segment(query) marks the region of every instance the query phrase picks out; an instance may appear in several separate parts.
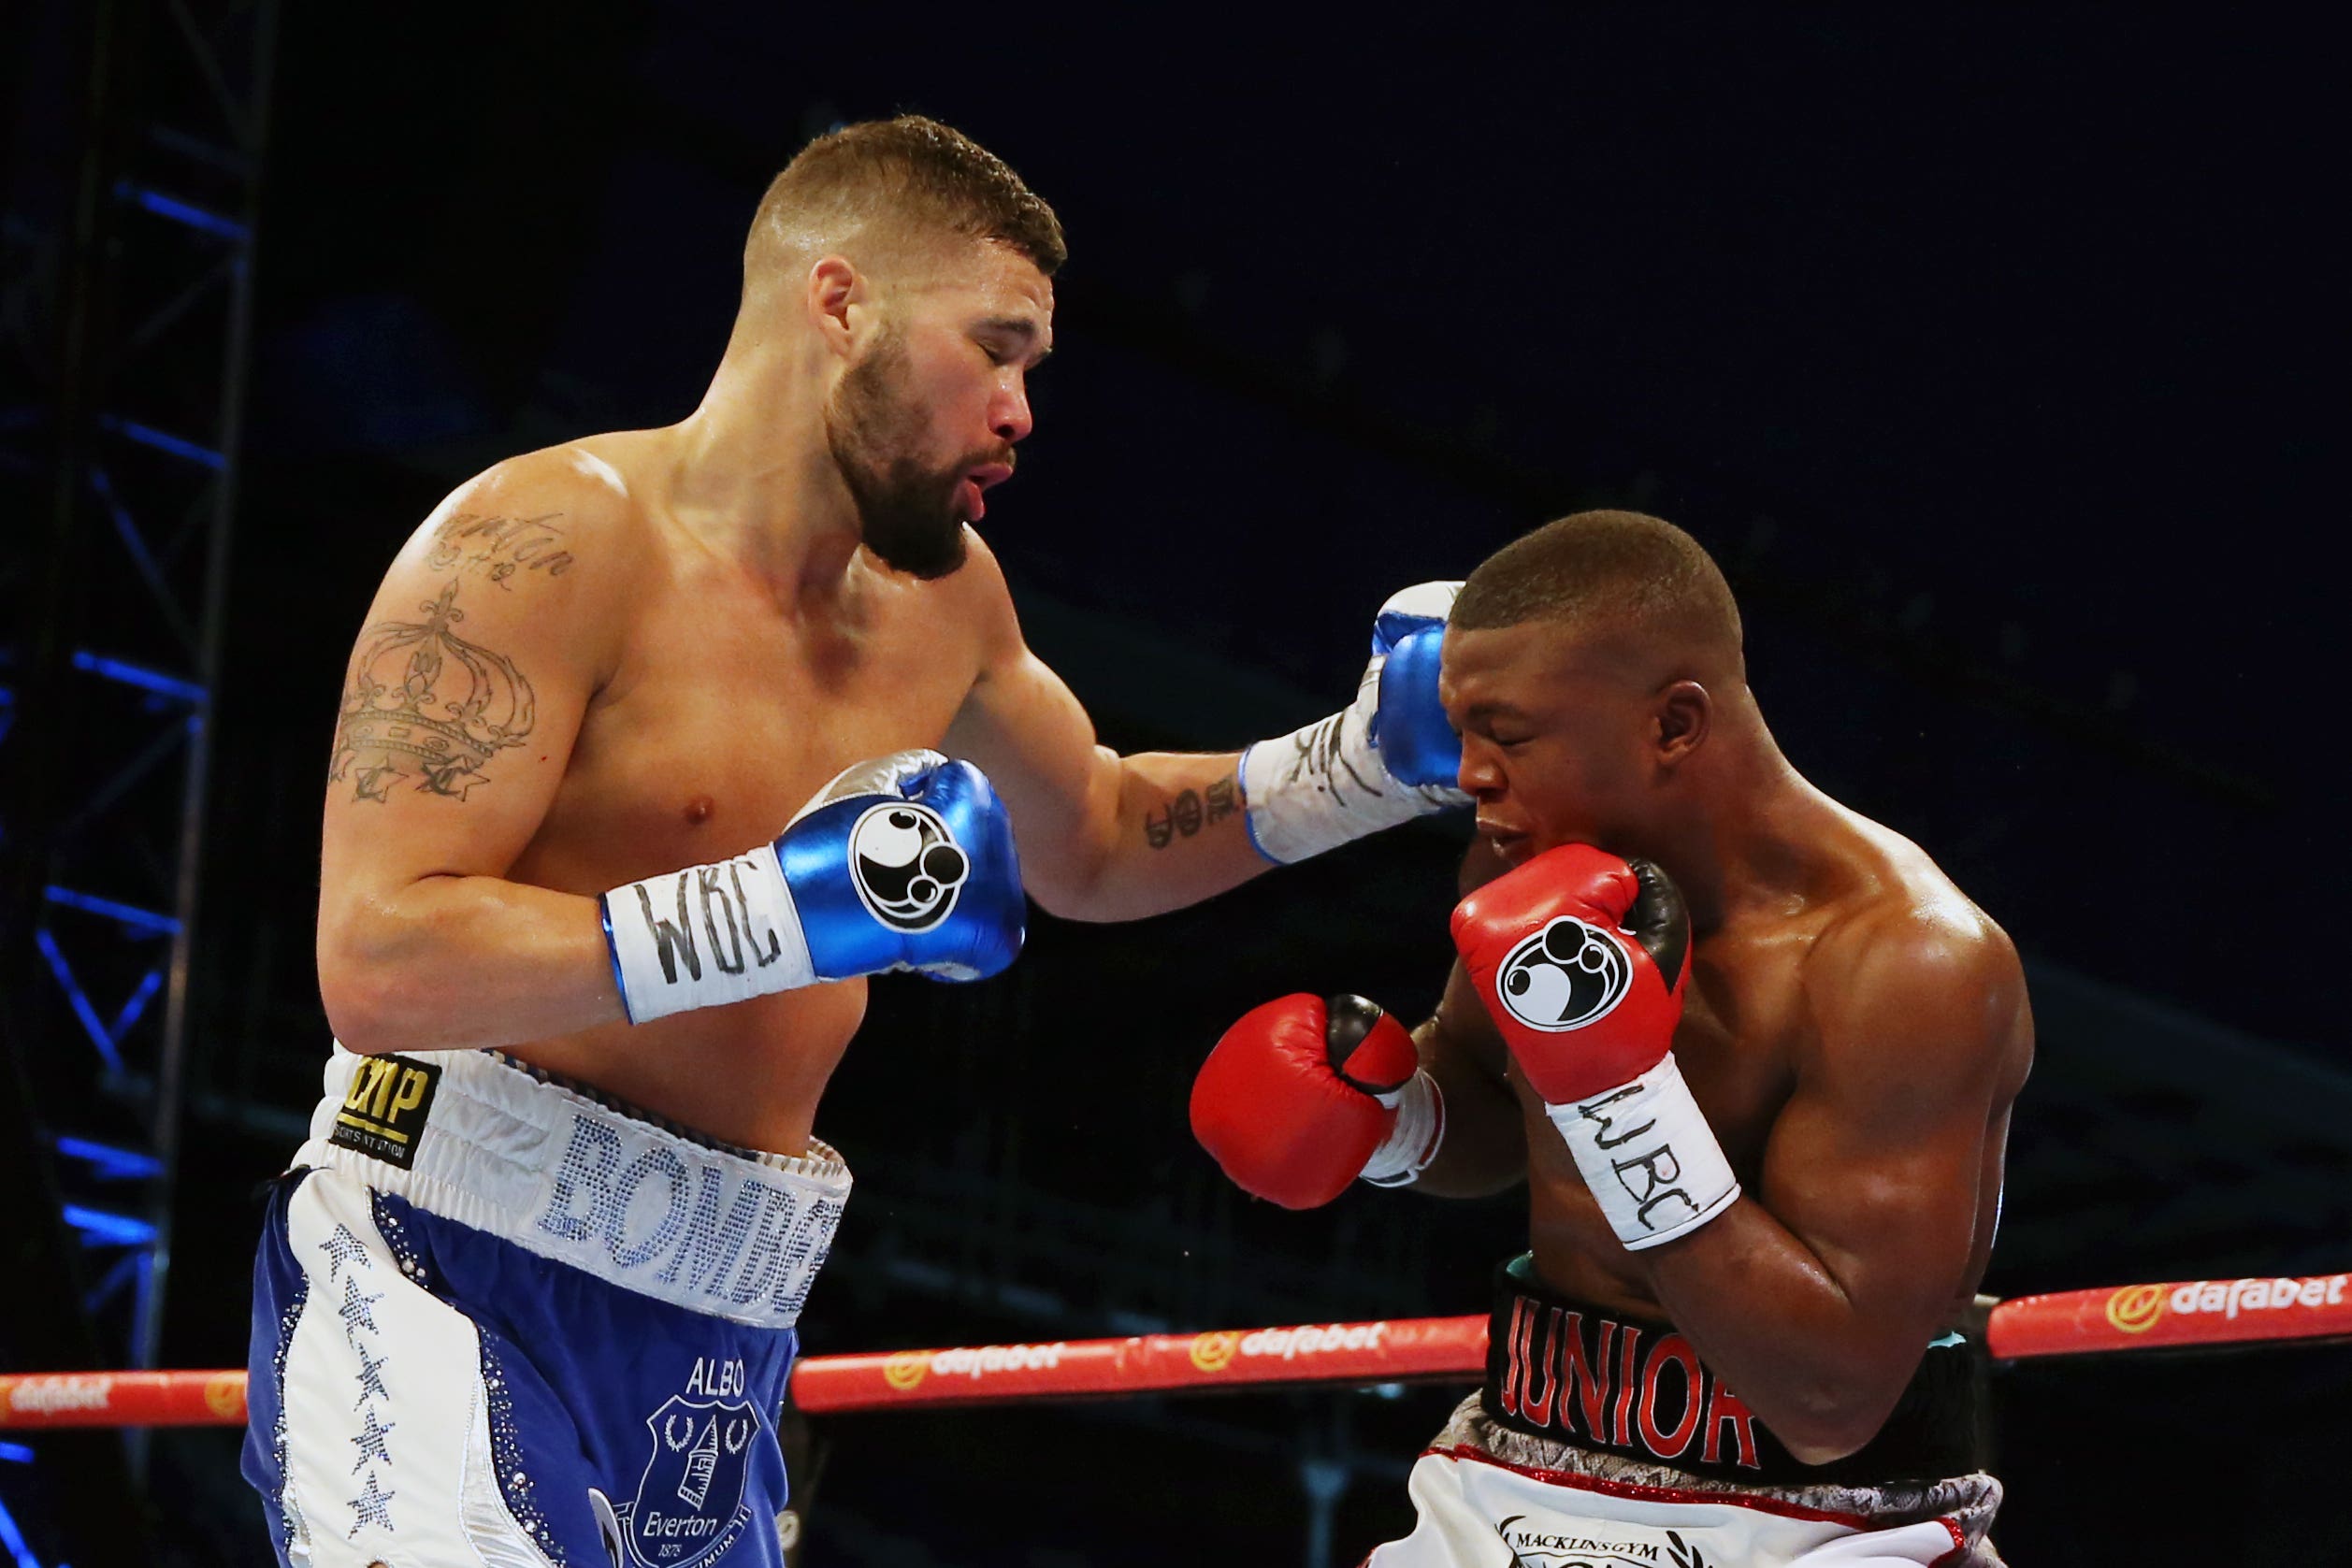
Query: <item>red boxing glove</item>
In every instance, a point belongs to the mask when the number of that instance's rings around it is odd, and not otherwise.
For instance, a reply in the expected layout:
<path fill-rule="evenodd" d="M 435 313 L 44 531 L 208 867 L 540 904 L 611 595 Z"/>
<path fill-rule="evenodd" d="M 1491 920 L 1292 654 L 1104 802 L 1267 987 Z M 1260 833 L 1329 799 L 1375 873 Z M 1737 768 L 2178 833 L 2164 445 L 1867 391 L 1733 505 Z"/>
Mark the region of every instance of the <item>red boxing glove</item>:
<path fill-rule="evenodd" d="M 1291 1209 L 1313 1208 L 1332 1201 L 1359 1175 L 1385 1186 L 1409 1182 L 1427 1163 L 1442 1135 L 1442 1101 L 1432 1080 L 1419 1071 L 1417 1047 L 1405 1029 L 1377 1005 L 1353 995 L 1326 1000 L 1296 993 L 1254 1008 L 1228 1029 L 1203 1065 L 1190 1098 L 1190 1121 L 1196 1138 L 1239 1187 Z"/>
<path fill-rule="evenodd" d="M 1462 900 L 1451 918 L 1454 940 L 1476 990 L 1621 1242 L 1635 1251 L 1677 1239 L 1719 1216 L 1739 1197 L 1740 1187 L 1669 1049 L 1688 973 L 1690 940 L 1684 901 L 1662 870 L 1647 861 L 1628 862 L 1586 845 L 1570 843 L 1540 855 Z"/>
<path fill-rule="evenodd" d="M 1690 945 L 1686 913 L 1680 893 L 1652 863 L 1622 859 L 1588 845 L 1569 843 L 1537 856 L 1461 900 L 1450 920 L 1455 943 L 1479 995 L 1527 1080 L 1548 1105 L 1573 1103 L 1641 1076 L 1667 1055 L 1680 1015 Z"/>

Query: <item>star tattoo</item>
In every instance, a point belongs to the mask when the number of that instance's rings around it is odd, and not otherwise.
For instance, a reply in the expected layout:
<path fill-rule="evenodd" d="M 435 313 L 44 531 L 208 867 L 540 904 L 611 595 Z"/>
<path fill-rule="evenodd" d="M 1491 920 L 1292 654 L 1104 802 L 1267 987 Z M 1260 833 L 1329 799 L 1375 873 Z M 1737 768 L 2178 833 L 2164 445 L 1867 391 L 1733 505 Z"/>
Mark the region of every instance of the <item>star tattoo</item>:
<path fill-rule="evenodd" d="M 356 781 L 357 798 L 388 803 L 389 794 L 395 784 L 411 775 L 387 764 L 367 768 L 361 770 Z"/>

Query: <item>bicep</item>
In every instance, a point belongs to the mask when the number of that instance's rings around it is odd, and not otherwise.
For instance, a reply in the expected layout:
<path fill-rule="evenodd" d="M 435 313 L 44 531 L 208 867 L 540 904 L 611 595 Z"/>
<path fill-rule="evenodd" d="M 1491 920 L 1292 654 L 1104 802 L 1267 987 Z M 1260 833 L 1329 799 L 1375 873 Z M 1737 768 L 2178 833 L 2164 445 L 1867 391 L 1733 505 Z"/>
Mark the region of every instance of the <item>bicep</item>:
<path fill-rule="evenodd" d="M 1504 1190 L 1526 1177 L 1528 1158 L 1524 1115 L 1508 1078 L 1508 1055 L 1460 965 L 1456 964 L 1435 1015 L 1413 1033 L 1423 1069 L 1436 1082 L 1445 1102 L 1445 1134 L 1435 1160 L 1416 1185 L 1421 1191 L 1438 1197 L 1481 1197 Z"/>
<path fill-rule="evenodd" d="M 1982 955 L 1923 950 L 1897 938 L 1831 985 L 1817 1010 L 1820 1036 L 1799 1068 L 1796 1085 L 1774 1125 L 1763 1157 L 1756 1196 L 1778 1220 L 1812 1250 L 1858 1306 L 1919 1332 L 1938 1327 L 1966 1278 L 1979 1226 L 1986 1140 L 1993 1136 L 2007 1058 L 1997 994 L 2008 985 L 1998 963 Z"/>
<path fill-rule="evenodd" d="M 949 754 L 974 762 L 987 773 L 1015 815 L 1016 828 L 1043 850 L 1055 841 L 1049 831 L 1117 811 L 1119 773 L 1115 755 L 1098 746 L 1091 720 L 1066 683 L 1028 646 L 1002 569 L 985 542 L 968 529 L 973 547 L 965 573 L 968 611 L 978 642 L 974 682 L 945 738 Z"/>
<path fill-rule="evenodd" d="M 502 875 L 535 835 L 555 797 L 594 685 L 593 639 L 578 590 L 561 583 L 529 580 L 517 588 L 460 567 L 450 570 L 412 544 L 387 573 L 343 669 L 328 775 L 324 827 L 323 887 L 329 902 L 386 896 L 427 875 Z"/>
<path fill-rule="evenodd" d="M 1503 1095 L 1511 1096 L 1508 1076 L 1508 1052 L 1498 1031 L 1476 994 L 1475 985 L 1464 965 L 1457 960 L 1452 966 L 1435 1014 L 1420 1033 L 1424 1066 L 1435 1072 L 1441 1063 L 1450 1075 L 1475 1076 Z"/>
<path fill-rule="evenodd" d="M 1889 1099 L 1853 1097 L 1831 1086 L 1801 1085 L 1778 1117 L 1765 1151 L 1755 1194 L 1767 1210 L 1814 1254 L 1858 1307 L 1897 1312 L 1930 1330 L 1960 1285 L 1972 1251 L 1987 1109 L 1981 1098 L 1958 1093 L 1928 1101 L 1925 1089 Z"/>
<path fill-rule="evenodd" d="M 1017 645 L 982 672 L 949 728 L 945 743 L 952 754 L 978 764 L 1019 814 L 1026 805 L 1055 806 L 1066 810 L 1084 801 L 1089 791 L 1117 781 L 1104 778 L 1092 722 L 1064 681 L 1024 645 Z"/>

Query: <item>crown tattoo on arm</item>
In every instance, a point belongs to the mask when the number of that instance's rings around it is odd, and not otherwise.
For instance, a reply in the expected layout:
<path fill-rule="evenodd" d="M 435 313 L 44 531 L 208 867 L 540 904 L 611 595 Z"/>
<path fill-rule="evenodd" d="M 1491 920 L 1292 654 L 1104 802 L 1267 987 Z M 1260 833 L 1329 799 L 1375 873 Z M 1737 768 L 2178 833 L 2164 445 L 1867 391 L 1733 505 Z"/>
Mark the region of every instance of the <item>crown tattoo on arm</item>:
<path fill-rule="evenodd" d="M 533 726 L 535 699 L 531 685 L 512 659 L 461 638 L 452 628 L 466 616 L 455 604 L 458 584 L 454 581 L 419 608 L 426 618 L 423 623 L 383 622 L 368 626 L 355 654 L 341 709 L 328 778 L 355 784 L 354 800 L 388 801 L 393 787 L 412 779 L 415 791 L 463 800 L 471 788 L 488 783 L 483 769 L 498 752 L 524 743 Z"/>

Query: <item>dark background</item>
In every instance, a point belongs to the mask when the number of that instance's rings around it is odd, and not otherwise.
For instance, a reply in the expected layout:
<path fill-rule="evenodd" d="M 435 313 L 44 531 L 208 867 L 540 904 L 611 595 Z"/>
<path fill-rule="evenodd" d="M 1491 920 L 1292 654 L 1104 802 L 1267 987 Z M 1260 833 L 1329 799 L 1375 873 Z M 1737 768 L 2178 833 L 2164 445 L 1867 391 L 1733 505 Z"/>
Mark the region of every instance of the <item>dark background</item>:
<path fill-rule="evenodd" d="M 1032 381 L 1038 429 L 986 525 L 1038 645 L 1119 746 L 1226 747 L 1314 717 L 1351 690 L 1370 611 L 1396 585 L 1465 571 L 1517 531 L 1578 506 L 1638 505 L 1688 526 L 1723 560 L 1747 609 L 1753 683 L 1785 751 L 1817 784 L 1918 841 L 2013 935 L 2033 971 L 2043 1052 L 2018 1117 L 1997 1292 L 2347 1266 L 2352 1066 L 2337 1014 L 2340 600 L 2330 342 L 2342 256 L 2322 233 L 2343 181 L 2314 38 L 2246 17 L 1923 10 L 857 8 L 436 5 L 295 7 L 284 20 L 261 214 L 255 368 L 231 589 L 168 1363 L 240 1362 L 255 1184 L 281 1163 L 326 1040 L 308 965 L 317 794 L 343 653 L 389 553 L 452 484 L 500 456 L 592 430 L 670 423 L 695 405 L 731 320 L 742 232 L 765 179 L 834 122 L 919 109 L 974 134 L 1058 207 L 1070 238 L 1052 365 Z M 1524 1234 L 1517 1196 L 1460 1207 L 1365 1191 L 1306 1216 L 1238 1201 L 1184 1131 L 1190 1072 L 1234 1013 L 1283 989 L 1365 989 L 1407 1013 L 1435 997 L 1458 834 L 1417 827 L 1153 922 L 1088 930 L 1041 917 L 1015 971 L 974 988 L 886 982 L 819 1125 L 859 1171 L 860 1195 L 804 1326 L 817 1351 L 1478 1309 L 1487 1267 Z M 808 1562 L 1074 1565 L 1297 1560 L 1308 1532 L 1301 1459 L 1344 1465 L 1335 1561 L 1407 1526 L 1402 1472 L 1453 1395 L 1419 1389 L 825 1422 Z M 2352 1351 L 2005 1374 L 2003 1547 L 2016 1563 L 2337 1561 L 2352 1545 L 2331 1481 Z M 209 1433 L 164 1444 L 155 1495 L 186 1562 L 257 1561 L 258 1518 Z"/>

